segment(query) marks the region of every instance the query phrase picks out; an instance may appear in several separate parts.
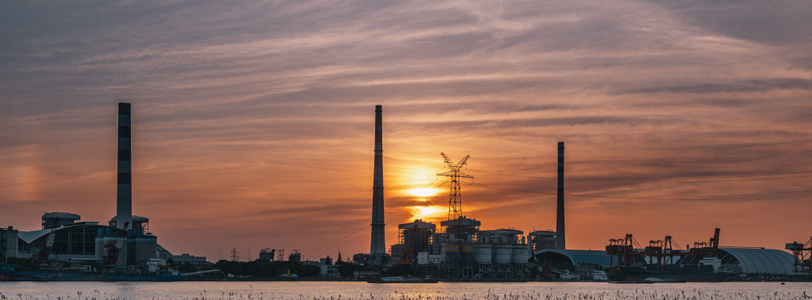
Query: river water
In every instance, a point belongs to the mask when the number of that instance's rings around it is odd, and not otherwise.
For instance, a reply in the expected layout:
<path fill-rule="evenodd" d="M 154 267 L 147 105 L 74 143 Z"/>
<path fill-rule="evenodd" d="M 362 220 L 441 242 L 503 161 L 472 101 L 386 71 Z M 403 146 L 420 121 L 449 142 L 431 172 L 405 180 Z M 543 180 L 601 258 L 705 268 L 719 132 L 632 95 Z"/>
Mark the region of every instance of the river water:
<path fill-rule="evenodd" d="M 569 283 L 541 282 L 511 283 L 447 283 L 425 284 L 372 284 L 361 282 L 153 282 L 0 282 L 0 300 L 23 299 L 227 299 L 393 299 L 407 300 L 474 299 L 541 299 L 650 299 L 654 300 L 685 299 L 812 299 L 812 282 L 788 282 L 784 285 L 778 282 L 683 283 L 637 284 L 615 284 L 595 282 L 573 282 Z"/>

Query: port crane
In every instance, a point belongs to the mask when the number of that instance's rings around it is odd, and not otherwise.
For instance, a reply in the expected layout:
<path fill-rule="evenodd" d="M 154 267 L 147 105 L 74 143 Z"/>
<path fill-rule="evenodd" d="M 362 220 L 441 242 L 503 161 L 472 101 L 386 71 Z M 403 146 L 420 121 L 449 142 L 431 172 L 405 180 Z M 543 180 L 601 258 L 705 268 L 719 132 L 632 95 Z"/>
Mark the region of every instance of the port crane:
<path fill-rule="evenodd" d="M 689 255 L 693 256 L 695 261 L 697 262 L 703 258 L 710 257 L 716 257 L 718 253 L 719 240 L 720 230 L 719 228 L 715 228 L 714 234 L 708 242 L 694 242 L 694 248 L 689 250 Z"/>
<path fill-rule="evenodd" d="M 801 273 L 807 273 L 812 279 L 812 237 L 810 237 L 810 240 L 804 243 L 800 243 L 796 242 L 786 244 L 785 247 L 787 250 L 791 250 L 796 259 L 795 262 L 795 271 Z"/>
<path fill-rule="evenodd" d="M 683 252 L 678 249 L 674 249 L 671 235 L 666 235 L 663 240 L 651 240 L 648 246 L 644 248 L 645 256 L 655 258 L 659 270 L 664 270 L 666 265 L 671 265 L 675 263 L 674 258 L 683 256 Z"/>
<path fill-rule="evenodd" d="M 610 257 L 610 266 L 622 267 L 631 265 L 634 261 L 636 257 L 641 257 L 646 251 L 635 249 L 634 246 L 636 245 L 640 248 L 638 243 L 634 239 L 632 234 L 626 234 L 625 238 L 619 239 L 610 239 L 610 244 L 606 246 L 606 252 Z M 612 263 L 616 257 L 617 259 L 617 264 Z"/>

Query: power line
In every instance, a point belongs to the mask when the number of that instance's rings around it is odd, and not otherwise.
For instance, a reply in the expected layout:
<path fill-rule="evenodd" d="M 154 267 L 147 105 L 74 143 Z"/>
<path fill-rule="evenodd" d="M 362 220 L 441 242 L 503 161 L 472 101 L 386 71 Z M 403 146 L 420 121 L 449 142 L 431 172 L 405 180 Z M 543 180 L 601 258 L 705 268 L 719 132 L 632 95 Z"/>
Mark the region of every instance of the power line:
<path fill-rule="evenodd" d="M 724 175 L 696 176 L 704 179 L 662 182 L 673 177 L 633 177 L 621 179 L 616 178 L 590 178 L 568 177 L 566 181 L 587 181 L 608 181 L 622 183 L 688 183 L 709 182 L 730 181 L 735 180 L 740 178 L 759 177 L 782 176 L 787 175 L 799 175 L 794 176 L 767 178 L 751 178 L 751 180 L 773 180 L 812 177 L 812 171 L 799 171 L 797 172 L 789 172 L 760 174 Z M 549 180 L 555 180 L 555 177 L 547 177 L 511 174 L 480 170 L 476 170 L 468 169 L 468 171 L 507 176 Z M 686 176 L 675 177 L 681 178 Z"/>
<path fill-rule="evenodd" d="M 470 185 L 496 190 L 509 191 L 515 192 L 530 193 L 549 195 L 558 195 L 555 193 L 543 192 L 531 190 L 524 190 L 518 189 L 502 188 L 496 187 L 479 183 L 471 183 Z"/>
<path fill-rule="evenodd" d="M 352 220 L 328 235 L 328 239 L 315 240 L 303 246 L 302 249 L 312 253 L 320 252 L 335 246 L 340 241 L 344 243 L 357 241 L 366 237 L 359 232 L 367 230 L 367 226 L 363 226 L 367 217 L 360 217 Z M 660 196 L 641 198 L 633 198 L 622 196 L 615 196 L 596 194 L 565 194 L 569 197 L 598 198 L 611 199 L 636 200 L 640 201 L 651 200 L 700 200 L 712 198 L 749 197 L 764 196 L 768 199 L 786 198 L 780 195 L 791 195 L 796 194 L 801 195 L 812 194 L 812 189 L 806 190 L 783 191 L 759 193 L 720 194 L 714 195 L 700 195 L 692 197 L 682 197 Z M 716 180 L 672 181 L 667 183 L 684 183 L 709 182 L 737 180 L 741 178 L 750 178 L 754 180 L 772 180 L 811 177 L 812 171 L 800 171 L 757 175 L 744 175 L 714 176 Z M 506 188 L 472 182 L 464 186 L 475 186 L 488 189 L 524 193 L 529 193 L 545 195 L 557 195 L 555 193 L 532 190 Z M 388 207 L 405 207 L 423 204 L 414 197 L 399 196 L 387 201 Z M 571 181 L 610 181 L 613 179 L 576 179 L 570 178 Z M 385 216 L 389 218 L 396 214 L 401 214 L 401 210 L 390 210 Z M 543 178 L 543 177 L 528 176 L 490 172 L 495 174 L 533 178 Z M 640 183 L 665 183 L 660 181 L 641 181 Z M 438 185 L 438 179 L 426 186 Z M 386 227 L 397 227 L 396 223 Z M 784 176 L 786 177 L 769 177 L 771 176 Z M 787 175 L 799 175 L 797 176 L 786 176 Z M 489 172 L 485 171 L 474 171 L 478 172 Z"/>
<path fill-rule="evenodd" d="M 609 196 L 597 194 L 565 194 L 565 196 L 572 197 L 599 198 L 633 200 L 700 200 L 710 198 L 742 197 L 763 196 L 789 194 L 801 194 L 812 193 L 812 189 L 807 190 L 783 191 L 760 193 L 721 194 L 715 195 L 702 195 L 694 197 L 682 197 L 660 196 L 641 198 L 633 198 L 621 196 Z M 502 188 L 481 184 L 472 184 L 475 186 L 491 189 L 498 190 L 538 194 L 551 195 L 557 195 L 554 193 L 542 192 L 541 191 Z"/>

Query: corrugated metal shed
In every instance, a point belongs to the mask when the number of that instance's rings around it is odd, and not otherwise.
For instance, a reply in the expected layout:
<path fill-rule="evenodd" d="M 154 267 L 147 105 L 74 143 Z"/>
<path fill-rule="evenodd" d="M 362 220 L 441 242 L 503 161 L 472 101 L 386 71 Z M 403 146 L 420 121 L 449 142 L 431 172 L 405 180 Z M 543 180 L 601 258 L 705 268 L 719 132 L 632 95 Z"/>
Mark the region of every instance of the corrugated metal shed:
<path fill-rule="evenodd" d="M 610 268 L 610 261 L 611 257 L 604 251 L 590 250 L 568 250 L 546 249 L 535 252 L 534 256 L 544 258 L 542 257 L 561 256 L 566 257 L 572 265 L 591 264 L 599 265 L 604 268 Z"/>
<path fill-rule="evenodd" d="M 756 273 L 779 274 L 787 275 L 795 273 L 794 270 L 795 257 L 788 253 L 780 250 L 772 249 L 740 248 L 719 248 L 720 252 L 718 256 L 724 259 L 724 255 L 729 255 L 735 258 L 739 263 L 743 273 Z"/>

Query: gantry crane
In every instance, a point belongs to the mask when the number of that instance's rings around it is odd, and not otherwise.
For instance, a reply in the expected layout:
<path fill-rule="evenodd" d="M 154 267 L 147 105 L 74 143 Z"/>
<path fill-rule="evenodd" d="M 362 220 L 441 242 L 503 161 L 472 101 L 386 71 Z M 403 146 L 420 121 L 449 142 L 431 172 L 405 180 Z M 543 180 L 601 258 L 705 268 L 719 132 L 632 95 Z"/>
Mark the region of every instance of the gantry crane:
<path fill-rule="evenodd" d="M 663 270 L 666 265 L 674 264 L 674 257 L 680 257 L 684 254 L 678 249 L 674 250 L 671 236 L 667 234 L 663 240 L 651 240 L 649 246 L 645 247 L 645 252 L 646 256 L 651 257 L 656 257 L 657 261 L 656 261 L 659 270 Z"/>
<path fill-rule="evenodd" d="M 606 246 L 606 252 L 610 257 L 610 266 L 617 267 L 629 266 L 634 260 L 634 256 L 641 256 L 645 251 L 637 250 L 633 247 L 638 244 L 634 240 L 632 234 L 626 234 L 625 238 L 621 239 L 610 239 L 610 244 Z M 617 257 L 617 264 L 613 263 L 615 257 Z"/>
<path fill-rule="evenodd" d="M 808 273 L 812 278 L 812 237 L 810 237 L 810 240 L 805 243 L 801 243 L 795 242 L 791 243 L 787 243 L 785 248 L 792 251 L 796 259 L 795 262 L 795 271 L 801 273 Z"/>
<path fill-rule="evenodd" d="M 693 256 L 695 261 L 698 262 L 703 258 L 710 257 L 716 257 L 718 252 L 720 229 L 715 227 L 714 236 L 707 242 L 694 242 L 694 248 L 690 249 L 689 254 Z"/>

